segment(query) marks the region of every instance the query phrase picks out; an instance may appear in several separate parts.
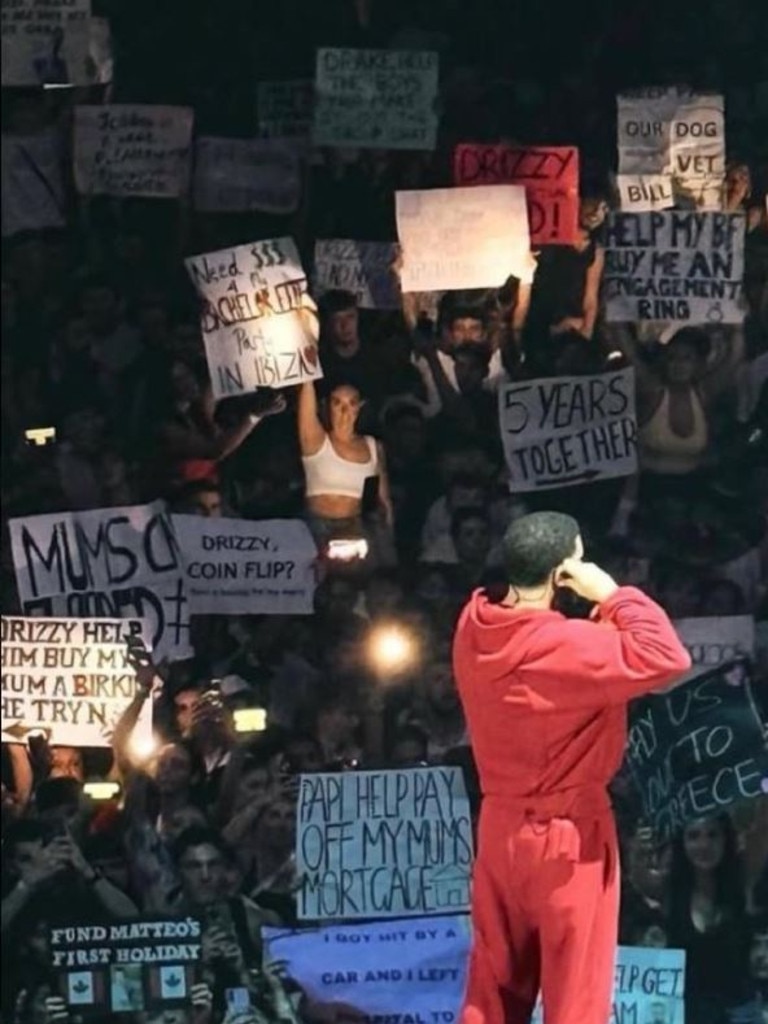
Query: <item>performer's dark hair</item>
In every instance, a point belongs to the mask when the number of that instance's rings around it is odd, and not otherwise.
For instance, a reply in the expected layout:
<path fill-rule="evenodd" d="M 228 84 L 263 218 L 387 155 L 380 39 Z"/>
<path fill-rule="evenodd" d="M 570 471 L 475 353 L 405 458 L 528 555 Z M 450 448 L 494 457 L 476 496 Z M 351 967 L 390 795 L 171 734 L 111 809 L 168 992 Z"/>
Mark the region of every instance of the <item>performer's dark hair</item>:
<path fill-rule="evenodd" d="M 580 530 L 578 522 L 570 516 L 556 512 L 537 512 L 522 517 L 514 521 L 507 530 L 503 542 L 504 566 L 509 584 L 514 587 L 533 587 L 545 584 L 553 571 L 564 559 L 572 556 Z"/>

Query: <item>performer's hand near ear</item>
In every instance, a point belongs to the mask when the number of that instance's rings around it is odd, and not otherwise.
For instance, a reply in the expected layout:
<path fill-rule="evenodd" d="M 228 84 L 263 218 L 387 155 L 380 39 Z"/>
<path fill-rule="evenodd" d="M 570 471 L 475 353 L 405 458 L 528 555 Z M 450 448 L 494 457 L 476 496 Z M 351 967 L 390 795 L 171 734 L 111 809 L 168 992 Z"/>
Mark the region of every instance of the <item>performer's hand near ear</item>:
<path fill-rule="evenodd" d="M 618 589 L 618 584 L 611 576 L 594 563 L 584 562 L 577 559 L 569 558 L 563 561 L 556 572 L 555 582 L 558 586 L 567 587 L 586 600 L 599 604 L 611 597 Z"/>

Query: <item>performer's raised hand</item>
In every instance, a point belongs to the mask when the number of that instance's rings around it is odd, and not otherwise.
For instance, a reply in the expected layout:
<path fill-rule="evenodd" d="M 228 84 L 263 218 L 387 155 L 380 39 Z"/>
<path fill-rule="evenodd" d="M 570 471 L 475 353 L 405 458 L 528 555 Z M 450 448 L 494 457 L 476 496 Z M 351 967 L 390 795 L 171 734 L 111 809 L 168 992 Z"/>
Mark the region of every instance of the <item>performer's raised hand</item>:
<path fill-rule="evenodd" d="M 596 603 L 601 603 L 613 595 L 619 587 L 616 581 L 606 572 L 594 563 L 584 562 L 574 558 L 567 558 L 560 565 L 556 574 L 556 582 L 558 586 L 567 587 L 586 600 Z"/>

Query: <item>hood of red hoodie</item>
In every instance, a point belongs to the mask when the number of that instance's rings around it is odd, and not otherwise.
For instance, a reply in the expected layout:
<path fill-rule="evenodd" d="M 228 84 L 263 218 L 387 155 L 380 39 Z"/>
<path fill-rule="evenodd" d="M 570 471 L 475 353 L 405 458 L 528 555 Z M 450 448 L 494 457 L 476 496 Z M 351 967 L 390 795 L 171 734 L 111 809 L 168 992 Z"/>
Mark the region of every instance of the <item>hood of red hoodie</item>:
<path fill-rule="evenodd" d="M 498 675 L 508 676 L 531 652 L 534 635 L 541 630 L 542 625 L 561 621 L 564 617 L 558 611 L 542 609 L 520 610 L 490 600 L 484 590 L 477 590 L 472 595 L 462 614 L 459 633 L 465 652 L 469 646 L 478 656 L 478 667 L 487 678 L 494 678 L 497 674 L 494 670 L 494 663 L 498 661 Z"/>

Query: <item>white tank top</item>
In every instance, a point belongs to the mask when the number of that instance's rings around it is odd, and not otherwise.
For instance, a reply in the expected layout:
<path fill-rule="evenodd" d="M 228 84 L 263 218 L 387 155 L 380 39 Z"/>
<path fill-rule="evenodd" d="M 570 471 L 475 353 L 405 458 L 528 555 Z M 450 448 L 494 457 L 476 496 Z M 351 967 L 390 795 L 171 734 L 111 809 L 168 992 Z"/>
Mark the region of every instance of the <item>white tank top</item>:
<path fill-rule="evenodd" d="M 327 434 L 320 449 L 314 455 L 302 457 L 306 486 L 306 496 L 333 495 L 362 499 L 366 479 L 375 476 L 378 471 L 378 455 L 375 440 L 369 436 L 364 437 L 369 449 L 370 457 L 366 463 L 357 463 L 342 457 L 335 450 Z"/>

